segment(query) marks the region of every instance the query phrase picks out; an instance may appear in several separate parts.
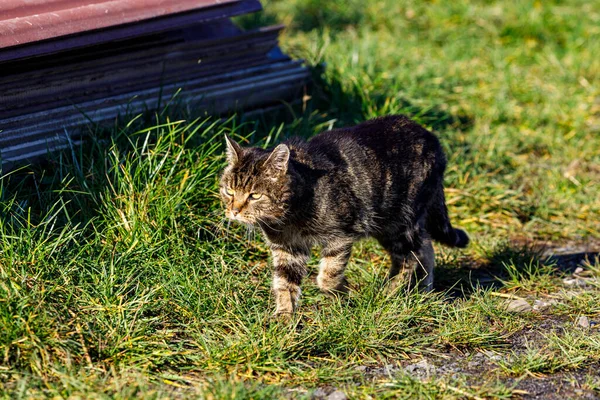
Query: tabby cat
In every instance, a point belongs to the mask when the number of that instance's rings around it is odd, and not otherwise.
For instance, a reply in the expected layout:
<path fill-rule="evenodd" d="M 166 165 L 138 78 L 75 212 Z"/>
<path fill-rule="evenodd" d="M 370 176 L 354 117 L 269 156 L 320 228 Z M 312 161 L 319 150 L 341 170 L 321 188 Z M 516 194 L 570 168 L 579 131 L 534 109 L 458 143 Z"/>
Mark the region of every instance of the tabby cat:
<path fill-rule="evenodd" d="M 226 208 L 226 216 L 231 220 L 260 227 L 271 251 L 274 268 L 273 289 L 276 301 L 276 313 L 287 317 L 296 310 L 301 293 L 300 284 L 307 271 L 306 265 L 314 245 L 322 246 L 321 259 L 317 282 L 321 290 L 331 294 L 347 292 L 348 286 L 344 272 L 350 256 L 353 243 L 367 237 L 375 238 L 389 254 L 392 262 L 388 277 L 420 283 L 431 290 L 433 282 L 434 254 L 431 239 L 452 247 L 466 247 L 470 239 L 463 230 L 453 228 L 448 217 L 444 196 L 443 177 L 446 161 L 438 139 L 430 132 L 405 116 L 398 115 L 379 118 L 352 127 L 326 131 L 307 141 L 295 139 L 284 142 L 273 149 L 244 148 L 226 135 L 228 164 L 221 177 L 221 196 Z"/>

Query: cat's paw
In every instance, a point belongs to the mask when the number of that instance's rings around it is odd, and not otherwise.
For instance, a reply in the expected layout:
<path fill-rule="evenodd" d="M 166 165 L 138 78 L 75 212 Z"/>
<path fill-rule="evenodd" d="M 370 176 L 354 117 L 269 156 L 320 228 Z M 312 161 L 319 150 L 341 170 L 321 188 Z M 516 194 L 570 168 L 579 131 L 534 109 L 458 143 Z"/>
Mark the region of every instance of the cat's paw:
<path fill-rule="evenodd" d="M 349 285 L 347 279 L 344 277 L 336 279 L 329 279 L 321 275 L 317 276 L 317 282 L 321 292 L 333 297 L 344 297 L 348 294 L 349 290 Z"/>
<path fill-rule="evenodd" d="M 272 316 L 272 319 L 275 321 L 285 323 L 289 323 L 292 321 L 293 317 L 293 312 L 285 311 L 275 311 Z"/>
<path fill-rule="evenodd" d="M 399 275 L 391 278 L 387 278 L 384 285 L 384 292 L 387 296 L 391 296 L 395 295 L 399 292 L 409 292 L 414 285 L 413 281 L 410 275 L 406 276 L 402 276 L 400 273 Z"/>

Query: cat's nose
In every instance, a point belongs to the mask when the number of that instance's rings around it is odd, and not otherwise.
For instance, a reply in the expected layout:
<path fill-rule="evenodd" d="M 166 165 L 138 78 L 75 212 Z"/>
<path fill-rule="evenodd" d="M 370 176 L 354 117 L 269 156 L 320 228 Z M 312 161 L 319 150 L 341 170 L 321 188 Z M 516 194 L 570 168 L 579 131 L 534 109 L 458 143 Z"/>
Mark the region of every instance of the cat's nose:
<path fill-rule="evenodd" d="M 240 209 L 236 207 L 237 208 L 232 208 L 231 212 L 233 216 L 237 216 L 239 214 L 240 210 Z"/>

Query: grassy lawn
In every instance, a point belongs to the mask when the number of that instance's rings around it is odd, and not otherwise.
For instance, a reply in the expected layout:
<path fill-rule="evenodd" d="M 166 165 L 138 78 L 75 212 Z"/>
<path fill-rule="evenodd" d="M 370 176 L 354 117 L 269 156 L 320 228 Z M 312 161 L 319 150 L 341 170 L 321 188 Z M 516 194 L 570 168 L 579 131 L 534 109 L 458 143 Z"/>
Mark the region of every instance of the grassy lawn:
<path fill-rule="evenodd" d="M 280 21 L 289 27 L 281 41 L 285 51 L 313 66 L 316 84 L 310 99 L 279 114 L 223 120 L 169 108 L 157 114 L 125 117 L 111 128 L 88 127 L 91 134 L 85 145 L 53 156 L 45 165 L 25 168 L 6 174 L 0 182 L 0 396 L 7 398 L 161 398 L 194 397 L 212 399 L 325 397 L 337 389 L 351 398 L 597 398 L 600 394 L 600 205 L 600 1 L 456 1 L 262 0 L 267 12 L 238 21 L 247 28 Z M 405 113 L 438 133 L 449 158 L 445 192 L 454 224 L 469 231 L 474 243 L 463 252 L 436 246 L 437 280 L 434 293 L 388 293 L 381 290 L 389 259 L 376 244 L 368 241 L 356 245 L 348 272 L 352 288 L 348 299 L 335 301 L 320 294 L 315 284 L 316 258 L 312 260 L 300 311 L 291 327 L 271 321 L 273 302 L 267 250 L 259 235 L 226 222 L 216 195 L 218 174 L 224 163 L 223 134 L 228 133 L 249 144 L 266 146 L 291 135 L 309 136 L 331 127 L 345 126 L 390 113 Z"/>

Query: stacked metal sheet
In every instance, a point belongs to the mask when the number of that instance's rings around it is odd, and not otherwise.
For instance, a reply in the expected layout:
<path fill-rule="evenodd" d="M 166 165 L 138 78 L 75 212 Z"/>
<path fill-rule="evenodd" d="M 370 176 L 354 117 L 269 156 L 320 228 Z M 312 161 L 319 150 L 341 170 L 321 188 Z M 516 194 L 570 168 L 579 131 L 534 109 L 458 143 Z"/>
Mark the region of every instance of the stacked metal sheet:
<path fill-rule="evenodd" d="M 160 109 L 176 97 L 191 108 L 221 114 L 233 111 L 257 109 L 293 100 L 300 96 L 309 78 L 308 72 L 299 61 L 292 61 L 277 48 L 279 26 L 244 32 L 228 19 L 233 16 L 260 10 L 260 3 L 255 0 L 184 0 L 175 2 L 163 0 L 33 0 L 4 0 L 0 6 L 0 156 L 3 166 L 29 161 L 50 151 L 64 148 L 78 140 L 83 125 L 113 120 L 120 115 L 131 115 L 145 110 Z"/>

